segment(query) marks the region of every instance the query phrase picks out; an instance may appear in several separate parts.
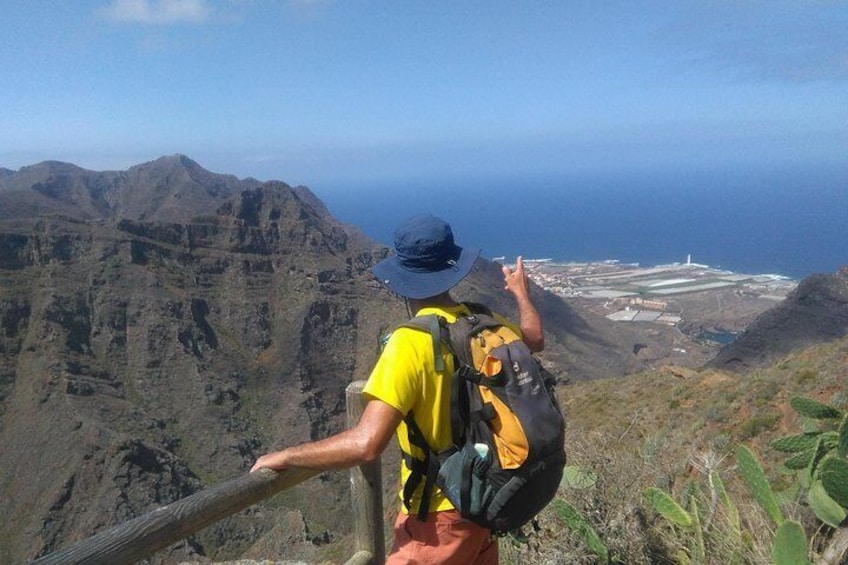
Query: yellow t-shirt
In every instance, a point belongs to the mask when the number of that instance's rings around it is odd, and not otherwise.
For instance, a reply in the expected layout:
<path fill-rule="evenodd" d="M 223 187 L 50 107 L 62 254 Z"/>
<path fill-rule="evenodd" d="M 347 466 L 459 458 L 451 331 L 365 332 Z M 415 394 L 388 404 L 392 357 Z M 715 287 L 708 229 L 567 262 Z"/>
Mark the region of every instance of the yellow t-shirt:
<path fill-rule="evenodd" d="M 416 329 L 400 327 L 392 333 L 364 388 L 365 397 L 378 399 L 397 409 L 405 416 L 411 411 L 414 419 L 430 448 L 437 452 L 449 447 L 452 443 L 450 420 L 450 386 L 454 368 L 453 356 L 443 347 L 444 372 L 435 372 L 433 345 L 430 333 Z M 471 314 L 463 304 L 445 308 L 426 307 L 420 310 L 418 316 L 433 314 L 443 317 L 451 324 L 460 315 Z M 424 455 L 419 448 L 409 445 L 407 424 L 402 421 L 396 431 L 401 450 L 417 459 L 423 459 Z M 430 512 L 453 509 L 451 502 L 435 486 L 429 507 Z M 423 480 L 412 497 L 412 508 L 408 510 L 401 504 L 402 512 L 417 513 L 422 493 Z M 403 487 L 411 472 L 403 462 L 401 468 L 401 489 L 399 495 L 402 499 Z"/>

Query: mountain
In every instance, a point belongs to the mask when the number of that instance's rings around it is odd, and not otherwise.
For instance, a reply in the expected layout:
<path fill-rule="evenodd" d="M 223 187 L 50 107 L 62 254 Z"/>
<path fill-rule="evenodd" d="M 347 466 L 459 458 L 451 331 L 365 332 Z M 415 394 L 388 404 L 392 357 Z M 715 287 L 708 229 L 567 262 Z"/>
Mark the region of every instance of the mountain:
<path fill-rule="evenodd" d="M 345 233 L 330 226 L 282 186 L 274 185 L 241 192 L 223 205 L 219 214 L 184 225 L 121 220 L 113 225 L 55 217 L 14 221 L 0 237 L 4 253 L 0 319 L 3 325 L 0 367 L 2 414 L 0 421 L 0 465 L 15 470 L 0 477 L 4 517 L 0 561 L 16 562 L 50 550 L 63 541 L 88 534 L 246 470 L 248 462 L 271 445 L 302 441 L 336 431 L 342 423 L 344 386 L 367 364 L 365 351 L 379 328 L 359 312 L 386 310 L 385 297 L 369 291 L 364 281 L 371 259 L 366 250 L 347 250 Z"/>
<path fill-rule="evenodd" d="M 0 175 L 0 464 L 0 562 L 22 562 L 241 473 L 266 450 L 327 436 L 341 429 L 344 421 L 344 389 L 351 380 L 367 378 L 381 331 L 406 317 L 404 304 L 375 281 L 368 268 L 390 250 L 335 220 L 308 188 L 210 173 L 188 158 L 179 154 L 118 171 L 97 172 L 58 162 L 45 162 Z M 224 557 L 259 551 L 306 559 L 349 532 L 348 481 L 345 473 L 327 473 L 269 502 L 221 522 L 153 559 L 156 564 L 197 556 Z M 649 359 L 632 353 L 645 336 L 604 319 L 580 314 L 555 296 L 533 288 L 549 336 L 543 362 L 564 379 L 583 380 L 624 375 L 645 368 Z M 510 317 L 516 312 L 503 288 L 499 265 L 480 259 L 473 273 L 457 289 L 458 298 L 486 302 Z M 648 348 L 661 357 L 672 341 L 658 335 Z M 387 488 L 394 489 L 395 477 L 386 471 Z"/>
<path fill-rule="evenodd" d="M 249 179 L 240 181 L 234 176 L 212 174 L 184 155 L 173 155 L 132 167 L 124 172 L 93 172 L 67 163 L 48 161 L 22 168 L 16 173 L 0 176 L 0 218 L 5 219 L 60 214 L 82 220 L 103 219 L 124 219 L 154 221 L 182 221 L 199 214 L 212 213 L 230 196 L 240 189 L 253 188 L 261 183 Z"/>
<path fill-rule="evenodd" d="M 780 304 L 762 314 L 751 323 L 740 337 L 720 350 L 713 360 L 709 361 L 709 366 L 735 371 L 768 365 L 795 350 L 809 346 L 839 339 L 848 335 L 848 266 L 832 274 L 814 274 L 802 280 L 796 289 Z"/>

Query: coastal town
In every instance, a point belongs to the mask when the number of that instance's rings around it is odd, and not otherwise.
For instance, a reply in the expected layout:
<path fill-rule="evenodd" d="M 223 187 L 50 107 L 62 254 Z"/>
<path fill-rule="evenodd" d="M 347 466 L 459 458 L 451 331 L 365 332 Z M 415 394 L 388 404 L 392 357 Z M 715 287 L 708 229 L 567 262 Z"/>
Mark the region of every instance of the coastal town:
<path fill-rule="evenodd" d="M 570 303 L 616 322 L 628 323 L 647 323 L 681 326 L 682 330 L 721 342 L 729 341 L 758 314 L 784 299 L 797 285 L 797 281 L 775 274 L 746 274 L 731 272 L 692 262 L 688 256 L 685 262 L 647 267 L 613 260 L 594 262 L 559 262 L 549 259 L 524 259 L 525 269 L 532 280 L 545 289 L 562 297 Z"/>

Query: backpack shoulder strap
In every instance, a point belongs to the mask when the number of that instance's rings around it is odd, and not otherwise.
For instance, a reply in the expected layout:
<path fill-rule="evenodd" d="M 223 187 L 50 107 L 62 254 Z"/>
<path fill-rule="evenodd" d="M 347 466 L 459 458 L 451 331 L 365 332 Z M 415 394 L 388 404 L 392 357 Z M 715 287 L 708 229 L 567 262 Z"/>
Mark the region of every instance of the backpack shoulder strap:
<path fill-rule="evenodd" d="M 463 302 L 462 304 L 467 307 L 472 314 L 483 314 L 491 316 L 493 311 L 485 305 L 481 303 L 473 302 Z"/>
<path fill-rule="evenodd" d="M 411 411 L 403 418 L 407 425 L 408 437 L 410 444 L 420 449 L 424 454 L 424 460 L 419 460 L 406 453 L 402 453 L 405 462 L 411 473 L 403 487 L 403 502 L 407 509 L 411 511 L 413 494 L 423 480 L 423 489 L 418 514 L 418 519 L 425 522 L 429 509 L 429 505 L 439 468 L 439 460 L 437 455 L 428 444 L 414 419 Z M 434 369 L 438 372 L 443 372 L 445 368 L 442 347 L 444 337 L 443 332 L 447 332 L 446 322 L 440 317 L 434 314 L 414 317 L 404 323 L 398 325 L 394 329 L 404 327 L 426 332 L 431 336 L 432 346 L 434 357 Z"/>
<path fill-rule="evenodd" d="M 404 323 L 400 324 L 395 328 L 404 327 L 424 331 L 430 334 L 433 347 L 434 359 L 434 367 L 437 372 L 442 372 L 445 370 L 444 361 L 442 353 L 442 345 L 444 337 L 443 331 L 447 331 L 446 324 L 441 317 L 434 314 L 427 314 L 429 315 L 417 316 Z"/>

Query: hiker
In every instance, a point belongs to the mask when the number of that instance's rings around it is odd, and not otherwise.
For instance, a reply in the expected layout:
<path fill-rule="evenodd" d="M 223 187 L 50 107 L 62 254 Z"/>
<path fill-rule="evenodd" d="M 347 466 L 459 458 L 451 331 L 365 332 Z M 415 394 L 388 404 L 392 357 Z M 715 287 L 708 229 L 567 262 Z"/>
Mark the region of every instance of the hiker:
<path fill-rule="evenodd" d="M 250 471 L 265 467 L 277 470 L 293 467 L 327 470 L 347 468 L 376 460 L 396 432 L 403 454 L 411 453 L 409 429 L 405 418 L 410 414 L 427 443 L 435 452 L 451 447 L 450 378 L 453 373 L 454 360 L 450 352 L 444 350 L 443 373 L 436 372 L 433 339 L 428 333 L 400 326 L 390 336 L 368 380 L 363 393 L 368 401 L 360 421 L 355 427 L 328 438 L 262 455 Z M 452 324 L 458 317 L 471 314 L 467 306 L 455 301 L 449 291 L 471 272 L 480 251 L 455 245 L 451 226 L 430 214 L 409 219 L 395 231 L 395 254 L 375 265 L 371 271 L 388 288 L 405 299 L 410 316 L 436 314 Z M 462 517 L 438 487 L 433 488 L 426 506 L 426 520 L 419 519 L 424 484 L 419 484 L 401 509 L 394 527 L 394 542 L 387 560 L 387 564 L 416 563 L 494 564 L 498 563 L 498 542 L 489 529 Z M 519 312 L 519 327 L 512 326 L 533 353 L 544 348 L 542 321 L 530 298 L 528 280 L 519 256 L 515 270 L 503 267 L 505 289 L 513 295 Z M 406 485 L 412 471 L 407 454 L 401 470 L 401 484 Z"/>

